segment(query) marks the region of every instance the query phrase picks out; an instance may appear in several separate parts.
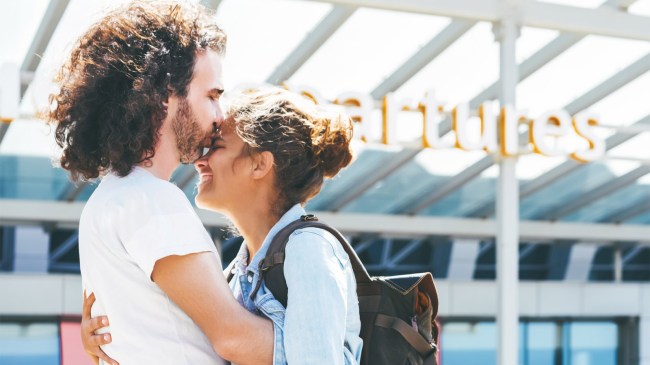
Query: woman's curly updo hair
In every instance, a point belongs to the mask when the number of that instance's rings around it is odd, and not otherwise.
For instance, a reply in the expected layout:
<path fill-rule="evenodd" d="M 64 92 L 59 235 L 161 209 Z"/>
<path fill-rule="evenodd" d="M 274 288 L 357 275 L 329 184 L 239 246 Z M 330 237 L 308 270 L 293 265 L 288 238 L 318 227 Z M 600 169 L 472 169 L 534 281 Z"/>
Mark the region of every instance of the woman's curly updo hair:
<path fill-rule="evenodd" d="M 170 95 L 185 97 L 192 78 L 197 55 L 200 51 L 211 50 L 224 55 L 227 35 L 214 23 L 214 16 L 208 9 L 195 3 L 157 0 L 140 0 L 112 11 L 89 29 L 76 43 L 67 61 L 62 67 L 56 79 L 61 85 L 59 92 L 50 96 L 50 110 L 45 114 L 49 122 L 56 123 L 55 140 L 64 151 L 59 164 L 70 172 L 74 180 L 95 178 L 109 170 L 121 176 L 127 176 L 134 166 L 153 158 L 162 122 L 168 113 L 164 103 Z"/>
<path fill-rule="evenodd" d="M 245 142 L 245 147 L 250 153 L 268 151 L 273 154 L 278 198 L 274 203 L 276 214 L 280 216 L 296 204 L 304 204 L 320 191 L 325 178 L 331 178 L 352 161 L 350 143 L 352 136 L 352 122 L 350 118 L 341 114 L 328 112 L 320 108 L 307 98 L 277 87 L 266 87 L 247 90 L 229 104 L 228 117 L 233 121 L 235 132 Z"/>

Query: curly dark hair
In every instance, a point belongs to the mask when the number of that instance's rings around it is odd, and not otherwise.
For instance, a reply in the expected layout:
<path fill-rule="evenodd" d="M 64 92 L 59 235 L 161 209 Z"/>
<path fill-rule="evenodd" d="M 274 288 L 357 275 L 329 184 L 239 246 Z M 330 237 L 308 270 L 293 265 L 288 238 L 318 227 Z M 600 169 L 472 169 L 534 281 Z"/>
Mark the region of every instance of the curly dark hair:
<path fill-rule="evenodd" d="M 45 114 L 48 121 L 56 124 L 55 141 L 64 150 L 59 164 L 71 172 L 72 180 L 93 179 L 109 170 L 121 176 L 127 176 L 135 165 L 150 160 L 154 155 L 161 125 L 168 112 L 163 103 L 171 95 L 186 97 L 192 77 L 198 52 L 208 49 L 224 55 L 227 35 L 214 23 L 214 15 L 205 7 L 188 2 L 142 0 L 134 2 L 111 12 L 94 25 L 78 40 L 67 61 L 62 67 L 56 79 L 61 85 L 59 92 L 50 96 L 50 110 Z"/>
<path fill-rule="evenodd" d="M 352 152 L 350 144 L 352 136 L 352 121 L 348 116 L 323 110 L 306 98 L 278 87 L 264 87 L 245 91 L 230 104 L 228 111 L 228 120 L 234 123 L 235 132 L 245 142 L 245 153 L 269 151 L 274 157 L 275 182 L 278 193 L 276 200 L 272 203 L 275 215 L 280 217 L 296 204 L 304 204 L 320 191 L 325 179 L 333 177 L 352 161 Z"/>

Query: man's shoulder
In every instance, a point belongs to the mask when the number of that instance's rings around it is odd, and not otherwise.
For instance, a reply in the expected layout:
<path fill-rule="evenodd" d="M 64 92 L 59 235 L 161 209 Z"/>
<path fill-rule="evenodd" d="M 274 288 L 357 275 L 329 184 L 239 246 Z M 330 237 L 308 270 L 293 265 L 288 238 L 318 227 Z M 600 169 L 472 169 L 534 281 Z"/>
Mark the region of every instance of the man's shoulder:
<path fill-rule="evenodd" d="M 92 210 L 96 208 L 103 210 L 131 210 L 142 211 L 144 207 L 151 209 L 158 207 L 165 209 L 171 209 L 191 205 L 184 193 L 174 184 L 167 181 L 143 174 L 133 173 L 125 177 L 121 178 L 114 176 L 109 176 L 103 181 L 90 198 L 86 207 L 87 209 Z"/>
<path fill-rule="evenodd" d="M 108 195 L 119 196 L 128 196 L 131 198 L 136 198 L 140 197 L 145 199 L 149 198 L 158 199 L 177 198 L 184 197 L 183 192 L 174 184 L 168 181 L 156 177 L 138 168 L 125 177 L 121 178 L 110 176 L 110 182 L 105 186 L 104 193 Z"/>

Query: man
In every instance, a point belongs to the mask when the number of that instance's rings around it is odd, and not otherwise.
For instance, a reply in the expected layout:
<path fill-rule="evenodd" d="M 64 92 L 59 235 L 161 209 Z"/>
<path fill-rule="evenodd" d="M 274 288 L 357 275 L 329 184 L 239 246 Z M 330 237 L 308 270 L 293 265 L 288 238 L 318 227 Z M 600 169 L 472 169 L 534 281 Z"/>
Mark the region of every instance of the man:
<path fill-rule="evenodd" d="M 56 141 L 63 150 L 61 166 L 69 171 L 74 179 L 90 179 L 103 176 L 102 181 L 88 201 L 81 216 L 79 232 L 81 270 L 84 290 L 97 294 L 92 310 L 97 319 L 97 328 L 108 315 L 113 341 L 98 356 L 109 363 L 107 355 L 123 364 L 216 364 L 220 361 L 215 353 L 238 364 L 264 364 L 272 362 L 274 337 L 272 323 L 248 312 L 234 299 L 220 269 L 220 259 L 209 236 L 182 191 L 168 181 L 179 162 L 190 163 L 199 158 L 201 149 L 210 145 L 223 118 L 219 100 L 224 88 L 222 81 L 222 60 L 227 36 L 214 23 L 205 9 L 196 4 L 161 1 L 139 1 L 110 13 L 93 26 L 80 38 L 58 76 L 62 89 L 51 98 L 52 108 L 48 115 L 50 121 L 56 123 Z"/>

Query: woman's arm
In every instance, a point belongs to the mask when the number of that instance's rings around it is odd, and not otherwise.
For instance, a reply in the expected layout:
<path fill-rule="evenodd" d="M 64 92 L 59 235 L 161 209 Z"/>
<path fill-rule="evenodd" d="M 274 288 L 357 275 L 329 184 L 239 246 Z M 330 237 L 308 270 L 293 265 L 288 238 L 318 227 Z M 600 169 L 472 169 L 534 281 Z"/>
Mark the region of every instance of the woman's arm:
<path fill-rule="evenodd" d="M 316 364 L 331 365 L 344 363 L 344 347 L 346 328 L 347 302 L 347 293 L 348 287 L 345 274 L 344 263 L 336 256 L 332 243 L 320 235 L 309 231 L 303 231 L 291 236 L 286 248 L 286 257 L 284 265 L 284 272 L 288 290 L 287 308 L 285 316 L 284 339 L 285 352 L 288 364 Z"/>
<path fill-rule="evenodd" d="M 221 265 L 217 256 L 210 252 L 204 252 L 180 256 L 169 256 L 157 261 L 152 272 L 152 279 L 201 329 L 206 335 L 217 353 L 224 358 L 240 365 L 272 364 L 274 339 L 273 327 L 270 321 L 254 315 L 243 308 L 235 299 L 220 269 Z"/>

